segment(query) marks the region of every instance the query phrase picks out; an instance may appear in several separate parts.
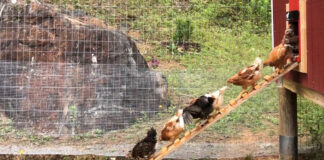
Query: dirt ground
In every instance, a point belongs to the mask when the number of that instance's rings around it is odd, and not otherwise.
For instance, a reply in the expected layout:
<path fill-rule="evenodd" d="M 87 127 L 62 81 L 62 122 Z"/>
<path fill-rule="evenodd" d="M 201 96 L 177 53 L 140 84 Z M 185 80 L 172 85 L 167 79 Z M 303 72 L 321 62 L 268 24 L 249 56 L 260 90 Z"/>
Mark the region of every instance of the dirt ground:
<path fill-rule="evenodd" d="M 59 155 L 99 155 L 113 157 L 125 156 L 129 150 L 131 150 L 135 143 L 146 135 L 146 131 L 152 126 L 146 125 L 140 125 L 117 131 L 113 131 L 96 138 L 84 138 L 74 139 L 68 138 L 52 139 L 46 142 L 31 141 L 25 138 L 23 139 L 14 139 L 10 138 L 0 141 L 0 154 L 19 154 L 22 150 L 24 155 L 25 154 Z M 234 158 L 245 157 L 250 155 L 254 157 L 261 156 L 272 156 L 278 154 L 278 136 L 269 136 L 267 130 L 254 133 L 250 130 L 244 127 L 236 136 L 224 135 L 217 135 L 214 130 L 206 130 L 179 149 L 167 157 L 174 159 L 197 159 Z M 160 128 L 156 128 L 158 133 L 161 131 L 162 127 L 166 120 L 162 119 L 154 122 L 153 126 L 160 126 Z M 159 142 L 157 146 L 157 151 L 167 144 L 167 142 Z"/>
<path fill-rule="evenodd" d="M 126 155 L 139 140 L 145 137 L 147 130 L 152 126 L 156 127 L 158 134 L 167 120 L 168 119 L 161 118 L 160 120 L 156 120 L 148 125 L 148 123 L 135 125 L 123 130 L 112 131 L 98 137 L 61 138 L 57 139 L 51 139 L 45 142 L 33 141 L 27 138 L 18 139 L 8 138 L 3 138 L 0 142 L 0 154 L 6 154 L 10 155 L 15 154 L 19 154 L 22 150 L 24 155 L 75 155 L 95 155 L 107 157 L 122 157 Z M 197 136 L 188 143 L 168 156 L 167 158 L 174 159 L 227 159 L 253 157 L 252 159 L 268 160 L 273 159 L 277 159 L 279 148 L 278 142 L 279 142 L 277 130 L 278 126 L 267 124 L 267 129 L 257 131 L 253 131 L 248 128 L 240 128 L 238 133 L 234 135 L 218 134 L 213 129 L 208 129 Z M 167 142 L 159 142 L 157 146 L 157 151 L 167 144 Z M 301 148 L 301 153 L 305 153 L 304 150 L 307 150 Z M 274 133 L 269 135 L 270 131 Z M 0 160 L 4 157 L 0 156 Z"/>
<path fill-rule="evenodd" d="M 26 155 L 22 156 L 18 155 L 0 155 L 0 160 L 22 160 L 20 159 L 29 160 L 55 160 L 59 159 L 68 160 L 125 160 L 128 158 L 120 157 L 108 157 L 104 156 L 86 155 L 79 156 L 63 155 Z M 265 157 L 265 156 L 254 157 L 246 156 L 248 157 L 236 158 L 229 158 L 211 159 L 208 160 L 278 160 L 279 158 L 279 156 L 269 156 Z M 302 154 L 304 155 L 299 155 L 298 159 L 301 160 L 310 160 L 315 158 L 309 158 L 312 157 L 306 154 Z M 164 160 L 181 160 L 179 159 L 173 159 L 167 158 Z M 200 159 L 198 160 L 202 160 L 204 159 Z"/>
<path fill-rule="evenodd" d="M 61 159 L 68 160 L 72 159 L 83 160 L 95 160 L 93 159 L 100 160 L 108 160 L 106 159 L 115 160 L 124 160 L 127 158 L 121 157 L 114 157 L 96 156 L 92 155 L 74 156 L 56 155 L 29 155 L 25 156 L 11 155 L 0 155 L 0 160 L 18 160 L 22 159 L 29 160 L 45 160 L 43 159 L 50 160 L 54 160 Z M 273 156 L 269 157 L 254 157 L 253 160 L 273 160 L 278 159 L 278 156 Z M 244 160 L 248 158 L 235 158 L 233 159 L 216 159 L 219 160 Z M 171 159 L 165 159 L 167 160 L 171 160 Z M 177 159 L 173 159 L 172 160 L 176 160 Z"/>
<path fill-rule="evenodd" d="M 95 160 L 93 159 L 100 160 L 108 160 L 106 159 L 115 160 L 124 160 L 127 158 L 121 157 L 114 157 L 96 156 L 92 155 L 74 156 L 55 155 L 30 155 L 26 156 L 10 155 L 0 155 L 0 160 L 18 160 L 22 159 L 27 160 L 45 160 L 43 159 L 50 160 L 54 160 L 61 159 L 68 160 L 72 159 L 83 160 Z M 278 159 L 278 156 L 273 156 L 269 157 L 254 157 L 253 160 L 274 160 Z M 235 158 L 233 159 L 216 159 L 219 160 L 244 160 L 248 158 Z M 171 160 L 171 159 L 165 159 L 167 160 Z M 176 160 L 177 159 L 173 159 L 172 160 Z"/>

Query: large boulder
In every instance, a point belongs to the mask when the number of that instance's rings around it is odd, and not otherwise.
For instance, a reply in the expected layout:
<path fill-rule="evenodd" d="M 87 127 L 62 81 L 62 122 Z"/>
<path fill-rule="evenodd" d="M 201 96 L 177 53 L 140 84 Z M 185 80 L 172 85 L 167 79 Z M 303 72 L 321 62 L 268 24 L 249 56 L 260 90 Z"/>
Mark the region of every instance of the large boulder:
<path fill-rule="evenodd" d="M 1 115 L 11 119 L 16 127 L 35 129 L 42 132 L 57 134 L 83 133 L 95 129 L 100 129 L 105 131 L 125 128 L 135 122 L 137 118 L 145 116 L 150 117 L 160 110 L 160 105 L 165 105 L 166 101 L 167 86 L 166 79 L 159 73 L 150 70 L 135 44 L 128 36 L 113 29 L 100 20 L 86 15 L 80 11 L 67 11 L 48 4 L 41 4 L 37 2 L 32 2 L 27 5 L 23 3 L 2 3 L 0 15 L 0 104 Z"/>

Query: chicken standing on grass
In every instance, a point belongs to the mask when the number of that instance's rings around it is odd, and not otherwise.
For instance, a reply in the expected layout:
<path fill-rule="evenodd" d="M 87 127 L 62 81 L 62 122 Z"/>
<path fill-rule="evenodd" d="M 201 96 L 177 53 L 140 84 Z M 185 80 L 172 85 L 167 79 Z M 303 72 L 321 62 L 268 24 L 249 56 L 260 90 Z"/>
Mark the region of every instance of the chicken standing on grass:
<path fill-rule="evenodd" d="M 261 78 L 261 70 L 263 66 L 262 65 L 262 60 L 259 58 L 257 58 L 254 62 L 254 64 L 245 68 L 241 70 L 236 74 L 228 79 L 227 82 L 228 84 L 232 84 L 240 86 L 242 86 L 243 90 L 242 91 L 237 98 L 238 99 L 246 92 L 247 88 L 251 86 L 250 91 L 252 91 L 258 80 L 259 81 Z"/>
<path fill-rule="evenodd" d="M 189 106 L 185 108 L 184 107 L 183 114 L 185 124 L 188 124 L 192 122 L 192 119 L 200 118 L 201 119 L 207 119 L 210 113 L 211 113 L 215 110 L 219 110 L 221 105 L 223 104 L 223 95 L 226 89 L 227 89 L 227 85 L 219 90 L 211 94 L 207 94 L 199 97 L 200 98 L 194 99 Z"/>
<path fill-rule="evenodd" d="M 156 130 L 153 128 L 152 128 L 147 132 L 147 136 L 136 144 L 134 147 L 127 157 L 138 158 L 150 158 L 155 152 L 155 146 L 157 142 L 156 136 L 157 134 Z"/>
<path fill-rule="evenodd" d="M 184 121 L 182 116 L 183 110 L 181 109 L 179 110 L 178 110 L 177 114 L 170 119 L 164 126 L 161 132 L 161 140 L 167 141 L 171 141 L 172 142 L 180 135 L 184 128 Z"/>

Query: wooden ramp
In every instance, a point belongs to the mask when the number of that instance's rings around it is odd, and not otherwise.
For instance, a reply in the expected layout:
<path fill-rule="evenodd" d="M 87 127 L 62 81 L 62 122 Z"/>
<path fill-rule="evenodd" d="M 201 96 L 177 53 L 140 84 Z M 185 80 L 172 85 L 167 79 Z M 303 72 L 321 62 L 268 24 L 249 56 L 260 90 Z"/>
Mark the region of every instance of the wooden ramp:
<path fill-rule="evenodd" d="M 226 106 L 217 113 L 212 113 L 208 119 L 196 124 L 196 127 L 191 130 L 186 132 L 182 138 L 179 138 L 175 140 L 172 144 L 173 145 L 166 146 L 161 149 L 162 150 L 158 152 L 149 160 L 160 160 L 182 146 L 182 145 L 186 143 L 200 133 L 216 122 L 230 113 L 237 108 L 243 103 L 258 93 L 283 76 L 295 68 L 299 65 L 296 61 L 285 68 L 285 70 L 280 74 L 279 75 L 275 73 L 271 74 L 272 75 L 265 76 L 264 80 L 259 83 L 258 84 L 253 91 L 252 90 L 249 94 L 243 95 L 240 99 L 236 101 L 232 101 Z"/>

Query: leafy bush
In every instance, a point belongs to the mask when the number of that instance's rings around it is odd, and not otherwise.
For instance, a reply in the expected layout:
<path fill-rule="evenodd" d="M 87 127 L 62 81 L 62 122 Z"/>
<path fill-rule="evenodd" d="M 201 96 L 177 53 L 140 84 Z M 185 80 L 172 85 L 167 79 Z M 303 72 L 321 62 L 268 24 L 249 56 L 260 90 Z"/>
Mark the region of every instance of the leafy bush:
<path fill-rule="evenodd" d="M 175 33 L 173 37 L 174 42 L 176 43 L 188 41 L 190 38 L 194 29 L 192 23 L 191 25 L 191 21 L 189 19 L 181 20 L 183 19 L 178 19 L 176 22 L 176 29 Z"/>

